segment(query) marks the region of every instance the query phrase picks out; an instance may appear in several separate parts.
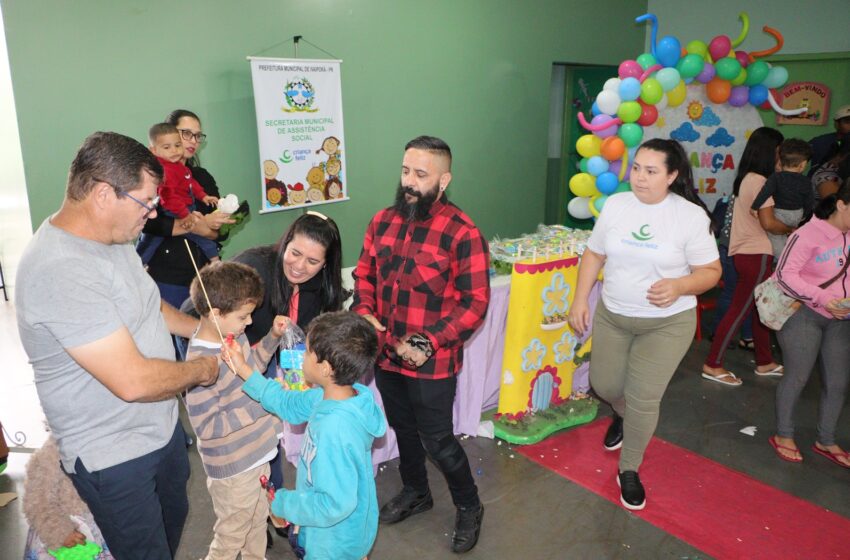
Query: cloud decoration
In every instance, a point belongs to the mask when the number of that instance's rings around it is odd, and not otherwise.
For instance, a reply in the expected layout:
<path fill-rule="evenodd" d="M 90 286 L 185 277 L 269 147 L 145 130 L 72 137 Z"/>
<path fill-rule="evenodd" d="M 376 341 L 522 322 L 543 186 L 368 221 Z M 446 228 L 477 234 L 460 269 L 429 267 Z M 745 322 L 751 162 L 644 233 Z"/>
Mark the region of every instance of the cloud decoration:
<path fill-rule="evenodd" d="M 735 138 L 723 127 L 720 127 L 710 136 L 706 140 L 706 145 L 713 147 L 721 147 L 730 146 L 735 142 Z"/>
<path fill-rule="evenodd" d="M 692 127 L 694 126 L 689 122 L 685 122 L 669 134 L 671 138 L 680 142 L 695 142 L 702 135 Z"/>

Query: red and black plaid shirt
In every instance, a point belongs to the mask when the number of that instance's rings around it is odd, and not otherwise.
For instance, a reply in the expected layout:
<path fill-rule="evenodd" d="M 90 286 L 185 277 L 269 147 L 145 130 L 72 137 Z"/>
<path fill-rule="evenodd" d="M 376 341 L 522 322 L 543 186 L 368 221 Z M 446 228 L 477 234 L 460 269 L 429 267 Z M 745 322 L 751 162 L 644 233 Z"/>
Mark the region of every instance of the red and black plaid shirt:
<path fill-rule="evenodd" d="M 463 359 L 463 346 L 484 320 L 490 298 L 488 245 L 470 218 L 453 204 L 440 198 L 434 204 L 427 220 L 409 222 L 392 208 L 383 209 L 372 219 L 366 231 L 363 249 L 356 268 L 354 302 L 351 309 L 361 314 L 372 314 L 388 329 L 379 340 L 382 348 L 377 362 L 381 368 L 412 377 L 438 379 L 451 377 L 460 371 Z M 409 369 L 389 357 L 394 355 L 391 349 L 407 335 L 419 332 L 427 334 L 434 348 L 434 355 L 418 369 Z"/>

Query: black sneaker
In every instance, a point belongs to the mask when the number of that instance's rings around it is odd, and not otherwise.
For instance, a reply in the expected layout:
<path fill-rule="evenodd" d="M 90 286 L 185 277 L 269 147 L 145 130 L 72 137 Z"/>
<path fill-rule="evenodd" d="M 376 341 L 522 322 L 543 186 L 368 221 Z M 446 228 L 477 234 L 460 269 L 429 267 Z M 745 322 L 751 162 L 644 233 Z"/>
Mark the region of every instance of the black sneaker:
<path fill-rule="evenodd" d="M 613 451 L 622 447 L 623 435 L 623 419 L 615 413 L 611 423 L 606 432 L 603 443 L 606 450 Z"/>
<path fill-rule="evenodd" d="M 644 488 L 636 471 L 626 471 L 618 474 L 617 481 L 621 491 L 621 502 L 624 507 L 631 510 L 641 510 L 645 507 L 646 501 Z"/>
<path fill-rule="evenodd" d="M 429 489 L 423 493 L 408 487 L 404 487 L 401 492 L 384 505 L 380 510 L 379 519 L 382 524 L 391 524 L 399 522 L 413 515 L 429 510 L 433 507 L 433 500 Z"/>
<path fill-rule="evenodd" d="M 457 510 L 454 531 L 452 538 L 452 551 L 456 553 L 464 553 L 470 551 L 477 543 L 480 533 L 484 510 L 483 504 L 479 504 L 477 507 L 465 508 L 458 507 Z"/>

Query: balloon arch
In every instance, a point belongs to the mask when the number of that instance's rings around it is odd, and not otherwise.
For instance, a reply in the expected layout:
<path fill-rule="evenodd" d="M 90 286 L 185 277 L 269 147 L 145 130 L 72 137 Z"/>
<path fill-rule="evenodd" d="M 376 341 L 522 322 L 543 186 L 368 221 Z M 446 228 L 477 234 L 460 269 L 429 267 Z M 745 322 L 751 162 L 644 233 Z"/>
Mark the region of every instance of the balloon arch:
<path fill-rule="evenodd" d="M 748 104 L 784 115 L 798 115 L 807 109 L 786 110 L 779 107 L 777 90 L 788 81 L 788 72 L 784 67 L 772 65 L 760 59 L 775 53 L 783 47 L 784 39 L 780 32 L 767 26 L 762 29 L 776 40 L 771 49 L 751 52 L 735 50 L 745 39 L 749 30 L 749 16 L 741 12 L 742 31 L 734 41 L 725 35 L 717 35 L 708 44 L 699 40 L 690 41 L 684 47 L 676 37 L 666 36 L 657 41 L 658 20 L 654 14 L 646 14 L 636 18 L 637 22 L 651 21 L 651 52 L 639 55 L 636 59 L 623 61 L 618 67 L 618 76 L 607 80 L 592 106 L 592 119 L 589 123 L 580 111 L 578 117 L 581 126 L 589 132 L 577 139 L 576 148 L 581 157 L 579 171 L 569 179 L 569 189 L 575 196 L 568 204 L 568 214 L 579 219 L 597 217 L 609 195 L 630 190 L 629 179 L 630 163 L 644 136 L 644 128 L 653 125 L 665 109 L 681 105 L 687 97 L 687 85 L 695 81 L 704 85 L 707 99 L 716 104 L 742 107 Z"/>

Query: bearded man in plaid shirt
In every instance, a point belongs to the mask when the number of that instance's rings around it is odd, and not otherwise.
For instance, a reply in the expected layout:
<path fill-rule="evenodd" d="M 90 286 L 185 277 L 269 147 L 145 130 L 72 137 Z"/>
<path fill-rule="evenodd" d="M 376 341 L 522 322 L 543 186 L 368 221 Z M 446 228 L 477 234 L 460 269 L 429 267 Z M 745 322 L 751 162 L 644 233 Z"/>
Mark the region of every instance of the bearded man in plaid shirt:
<path fill-rule="evenodd" d="M 484 513 L 465 452 L 453 434 L 453 405 L 456 388 L 456 377 L 463 363 L 463 346 L 484 320 L 490 298 L 488 245 L 468 215 L 446 199 L 445 191 L 451 180 L 451 149 L 442 139 L 420 135 L 405 146 L 401 177 L 394 205 L 378 212 L 369 224 L 356 270 L 353 309 L 375 325 L 382 348 L 376 367 L 376 379 L 388 420 L 397 435 L 403 490 L 380 509 L 380 521 L 388 525 L 434 507 L 425 467 L 426 454 L 435 462 L 446 479 L 457 511 L 452 542 L 453 552 L 466 552 L 476 546 Z"/>

